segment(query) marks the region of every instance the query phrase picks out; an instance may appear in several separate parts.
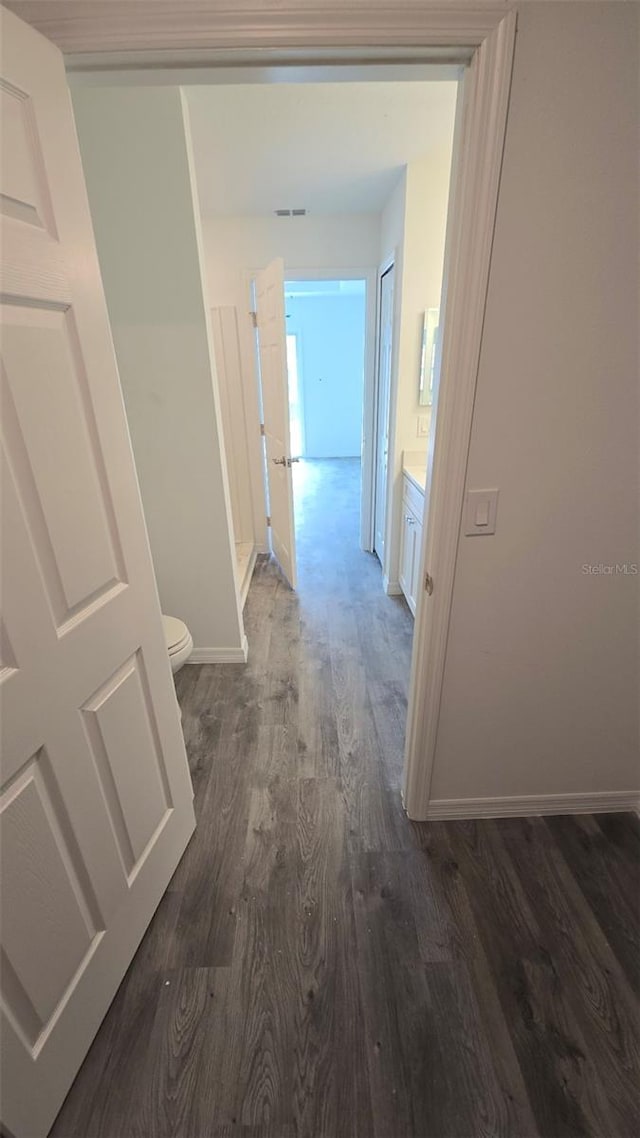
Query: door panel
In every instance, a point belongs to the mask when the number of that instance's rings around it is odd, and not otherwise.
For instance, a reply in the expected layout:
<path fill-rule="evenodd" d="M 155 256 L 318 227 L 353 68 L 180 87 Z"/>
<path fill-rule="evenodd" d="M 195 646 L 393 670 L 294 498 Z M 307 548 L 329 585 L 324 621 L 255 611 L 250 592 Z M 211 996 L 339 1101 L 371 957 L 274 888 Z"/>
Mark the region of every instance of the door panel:
<path fill-rule="evenodd" d="M 3 897 L 3 921 L 7 923 L 3 935 L 3 948 L 40 1029 L 49 1022 L 60 997 L 84 962 L 97 934 L 89 904 L 80 883 L 73 853 L 65 837 L 66 820 L 61 816 L 47 782 L 48 756 L 42 747 L 27 763 L 20 778 L 6 799 L 2 815 Z M 41 944 L 44 937 L 48 947 L 48 967 L 43 968 Z"/>
<path fill-rule="evenodd" d="M 376 398 L 375 471 L 374 549 L 384 570 L 385 564 L 389 430 L 393 324 L 394 270 L 393 264 L 383 275 L 380 280 L 380 293 Z"/>
<path fill-rule="evenodd" d="M 157 744 L 142 655 L 140 651 L 122 666 L 81 709 L 89 743 L 98 772 L 102 772 L 101 785 L 127 877 L 130 882 L 150 841 L 167 816 L 171 802 L 161 750 Z"/>
<path fill-rule="evenodd" d="M 266 461 L 270 508 L 272 550 L 292 588 L 296 588 L 296 561 L 292 475 L 291 461 L 284 297 L 284 261 L 276 259 L 257 275 L 255 282 L 259 358 L 265 437 Z"/>
<path fill-rule="evenodd" d="M 0 695 L 2 702 L 2 763 L 0 775 L 2 921 L 2 1122 L 16 1138 L 39 1138 L 47 1133 L 194 828 L 192 792 L 88 210 L 63 64 L 59 51 L 10 13 L 1 9 L 3 53 L 0 107 L 3 124 L 0 192 L 2 355 L 2 593 Z"/>
<path fill-rule="evenodd" d="M 399 582 L 406 598 L 410 604 L 412 586 L 413 538 L 412 519 L 403 502 L 403 509 L 401 534 Z"/>
<path fill-rule="evenodd" d="M 403 498 L 400 555 L 399 582 L 411 611 L 415 617 L 421 549 L 422 533 L 422 526 L 408 505 L 406 499 Z"/>
<path fill-rule="evenodd" d="M 82 369 L 82 362 L 72 313 L 33 308 L 21 308 L 15 305 L 2 305 L 3 413 L 11 418 L 7 436 L 11 462 L 21 484 L 18 489 L 36 545 L 58 631 L 71 616 L 123 578 L 122 561 L 107 520 L 113 509 L 101 489 L 99 469 L 103 466 Z M 78 531 L 84 534 L 82 544 L 77 541 Z"/>
<path fill-rule="evenodd" d="M 416 614 L 418 592 L 421 586 L 420 561 L 421 561 L 423 528 L 421 523 L 416 519 L 413 529 L 413 556 L 411 570 L 411 608 L 415 617 Z"/>

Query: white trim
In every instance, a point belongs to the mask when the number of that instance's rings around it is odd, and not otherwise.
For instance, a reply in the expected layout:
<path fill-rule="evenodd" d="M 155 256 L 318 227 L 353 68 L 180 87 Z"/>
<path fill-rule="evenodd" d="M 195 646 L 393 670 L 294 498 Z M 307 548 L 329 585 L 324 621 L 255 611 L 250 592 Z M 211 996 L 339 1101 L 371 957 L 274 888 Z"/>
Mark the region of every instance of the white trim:
<path fill-rule="evenodd" d="M 396 264 L 397 256 L 397 249 L 393 249 L 379 264 L 378 269 L 378 280 Z"/>
<path fill-rule="evenodd" d="M 289 267 L 285 264 L 285 281 L 334 280 L 364 280 L 366 289 L 365 296 L 365 344 L 362 449 L 361 453 L 362 477 L 360 520 L 360 545 L 363 550 L 372 551 L 371 536 L 373 525 L 373 459 L 371 435 L 367 429 L 369 404 L 373 398 L 373 390 L 375 382 L 375 359 L 377 296 L 377 271 L 375 266 L 321 267 Z M 258 270 L 249 270 L 252 279 Z"/>
<path fill-rule="evenodd" d="M 406 51 L 406 63 L 400 62 L 399 50 L 390 48 L 347 53 L 338 49 L 333 53 L 337 59 L 345 56 L 346 63 L 301 63 L 302 51 L 243 51 L 240 63 L 229 66 L 229 49 L 201 52 L 172 52 L 169 62 L 163 62 L 163 52 L 98 53 L 65 55 L 67 75 L 73 86 L 108 86 L 121 84 L 123 69 L 127 70 L 127 81 L 133 86 L 203 86 L 234 84 L 297 83 L 301 80 L 316 83 L 356 82 L 457 81 L 461 67 L 465 62 L 460 48 L 455 50 L 455 62 L 451 62 L 451 49 L 421 49 L 428 60 L 416 64 L 414 48 Z M 272 65 L 263 65 L 265 56 L 278 60 Z M 349 62 L 348 55 L 358 58 L 358 62 Z M 471 57 L 471 48 L 466 57 L 466 63 Z"/>
<path fill-rule="evenodd" d="M 246 425 L 248 472 L 250 482 L 254 524 L 254 538 L 258 552 L 270 553 L 270 531 L 266 521 L 268 511 L 266 481 L 265 452 L 261 431 L 262 415 L 262 396 L 259 379 L 257 332 L 250 319 L 250 313 L 255 310 L 254 282 L 259 269 L 243 268 L 242 275 L 245 303 L 238 311 L 238 321 L 241 341 L 242 375 Z"/>
<path fill-rule="evenodd" d="M 510 11 L 482 43 L 464 77 L 461 94 L 461 121 L 457 139 L 448 222 L 443 290 L 443 332 L 439 390 L 435 402 L 429 446 L 420 578 L 427 567 L 434 581 L 433 596 L 427 597 L 422 587 L 418 591 L 405 755 L 404 797 L 410 818 L 427 818 L 439 718 L 474 403 L 505 134 L 515 43 L 516 15 Z"/>
<path fill-rule="evenodd" d="M 243 664 L 247 662 L 249 648 L 246 634 L 243 638 L 243 646 L 232 648 L 198 648 L 194 649 L 186 664 L 190 665 L 197 664 L 239 663 Z"/>
<path fill-rule="evenodd" d="M 253 550 L 249 557 L 248 565 L 245 571 L 243 579 L 240 583 L 240 594 L 241 604 L 243 611 L 245 605 L 254 572 L 257 559 L 258 551 L 254 543 Z"/>
<path fill-rule="evenodd" d="M 49 0 L 33 18 L 33 4 L 26 0 L 14 0 L 12 8 L 29 19 L 77 64 L 90 68 L 107 61 L 109 66 L 143 65 L 214 65 L 220 62 L 221 49 L 244 49 L 237 63 L 323 64 L 341 62 L 360 63 L 392 58 L 425 62 L 425 47 L 436 60 L 459 59 L 461 51 L 481 45 L 505 14 L 506 3 L 492 0 L 442 0 L 438 3 L 409 0 L 346 0 L 330 10 L 320 4 L 302 7 L 299 0 L 279 0 L 277 7 L 259 0 L 237 0 L 221 9 L 219 0 L 181 0 L 181 4 L 167 5 L 165 0 L 146 0 L 145 4 L 114 5 L 110 0 L 96 0 L 83 7 L 82 17 L 77 19 L 77 1 Z M 265 58 L 270 49 L 275 58 Z"/>
<path fill-rule="evenodd" d="M 374 495 L 373 490 L 374 466 L 373 461 L 373 438 L 369 428 L 375 381 L 377 295 L 377 282 L 376 267 L 363 267 L 308 269 L 285 270 L 285 280 L 365 280 L 364 387 L 363 391 L 362 418 L 360 532 L 360 547 L 366 551 L 372 551 L 373 512 Z"/>
<path fill-rule="evenodd" d="M 375 378 L 376 302 L 376 266 L 320 267 L 308 267 L 288 268 L 285 264 L 285 281 L 308 280 L 365 280 L 365 333 L 364 356 L 364 382 L 362 424 L 360 534 L 360 548 L 371 552 L 370 535 L 372 529 L 373 489 L 372 483 L 373 463 L 371 437 L 367 429 L 368 417 L 368 404 L 371 399 Z"/>
<path fill-rule="evenodd" d="M 375 552 L 376 491 L 377 485 L 378 442 L 378 406 L 381 303 L 382 277 L 392 269 L 394 273 L 392 325 L 392 351 L 391 372 L 389 380 L 389 415 L 388 430 L 389 446 L 391 439 L 391 416 L 397 393 L 393 391 L 395 368 L 393 354 L 396 346 L 398 315 L 397 299 L 399 294 L 397 276 L 398 249 L 394 248 L 378 265 L 376 280 L 374 345 L 374 371 L 370 415 L 370 428 L 372 441 L 371 452 L 371 480 L 370 551 Z M 387 454 L 387 471 L 385 517 L 383 580 L 384 589 L 389 595 L 388 581 L 389 495 L 389 448 Z"/>
<path fill-rule="evenodd" d="M 378 310 L 376 330 L 376 340 L 378 344 L 380 329 L 378 323 L 380 318 L 382 277 L 393 267 L 394 277 L 393 284 L 391 368 L 389 386 L 387 469 L 383 571 L 387 579 L 392 572 L 399 573 L 399 542 L 394 543 L 394 530 L 396 486 L 396 438 L 398 411 L 398 401 L 400 377 L 399 372 L 399 362 L 402 316 L 402 303 L 403 249 L 396 245 L 394 249 L 381 263 L 378 276 Z M 377 412 L 377 390 L 376 392 L 376 414 Z"/>
<path fill-rule="evenodd" d="M 429 803 L 425 816 L 415 820 L 439 820 L 517 817 L 563 814 L 586 814 L 606 812 L 637 812 L 640 808 L 640 792 L 615 792 L 560 794 L 468 799 L 434 799 Z"/>
<path fill-rule="evenodd" d="M 298 407 L 300 416 L 299 421 L 301 436 L 301 448 L 297 451 L 291 445 L 291 456 L 300 458 L 304 457 L 304 453 L 306 445 L 305 396 L 304 383 L 304 333 L 297 322 L 289 323 L 289 315 L 286 311 L 286 287 L 285 289 L 285 313 L 286 319 L 285 336 L 287 367 L 287 385 L 289 400 L 289 404 L 291 408 L 290 378 L 288 362 L 289 358 L 288 340 L 291 336 L 295 342 L 295 350 L 298 386 Z"/>
<path fill-rule="evenodd" d="M 403 590 L 398 581 L 391 581 L 386 574 L 383 577 L 383 589 L 386 595 L 402 595 Z"/>

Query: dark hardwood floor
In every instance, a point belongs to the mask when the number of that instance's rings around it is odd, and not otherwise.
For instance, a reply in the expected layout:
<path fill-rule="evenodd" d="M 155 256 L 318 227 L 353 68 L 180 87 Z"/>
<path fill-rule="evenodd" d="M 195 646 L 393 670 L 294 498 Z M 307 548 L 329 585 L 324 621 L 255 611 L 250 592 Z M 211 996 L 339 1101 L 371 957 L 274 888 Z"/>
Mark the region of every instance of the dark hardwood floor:
<path fill-rule="evenodd" d="M 358 463 L 344 460 L 303 464 L 297 474 L 299 591 L 292 594 L 271 562 L 260 559 L 246 606 L 249 665 L 187 666 L 177 676 L 199 825 L 53 1129 L 54 1138 L 575 1138 L 630 1138 L 640 1133 L 638 1093 L 640 954 L 640 827 L 630 815 L 411 824 L 402 812 L 399 791 L 413 622 L 403 599 L 383 596 L 378 562 L 358 549 Z"/>

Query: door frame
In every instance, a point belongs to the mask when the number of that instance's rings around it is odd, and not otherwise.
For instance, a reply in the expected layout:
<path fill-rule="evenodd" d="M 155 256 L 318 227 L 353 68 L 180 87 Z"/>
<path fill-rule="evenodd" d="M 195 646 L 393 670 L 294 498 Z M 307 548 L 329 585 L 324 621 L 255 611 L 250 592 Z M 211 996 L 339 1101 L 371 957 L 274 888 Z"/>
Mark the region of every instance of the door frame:
<path fill-rule="evenodd" d="M 396 278 L 400 261 L 398 248 L 394 248 L 379 264 L 376 275 L 375 346 L 375 354 L 370 427 L 372 440 L 372 461 L 371 482 L 372 490 L 369 551 L 375 552 L 376 471 L 378 452 L 378 406 L 379 384 L 380 323 L 382 303 L 382 279 L 389 270 L 393 269 L 394 275 L 392 317 L 392 353 L 389 383 L 389 403 L 388 416 L 389 448 L 387 456 L 387 471 L 385 513 L 384 562 L 381 567 L 385 592 L 389 593 L 388 561 L 389 545 L 389 525 L 391 498 L 389 473 L 390 465 L 392 438 L 395 433 L 395 408 L 397 400 L 397 356 L 399 324 L 398 283 Z"/>
<path fill-rule="evenodd" d="M 380 65 L 449 67 L 452 78 L 462 76 L 451 184 L 442 299 L 443 330 L 427 463 L 427 498 L 420 573 L 428 566 L 434 585 L 427 605 L 422 588 L 418 595 L 408 710 L 403 801 L 411 819 L 428 818 L 432 769 L 434 764 L 472 421 L 515 48 L 517 14 L 512 4 L 493 5 L 467 0 L 455 4 L 396 5 L 389 0 L 345 0 L 340 9 L 302 8 L 293 0 L 283 0 L 276 11 L 266 4 L 221 10 L 215 0 L 207 0 L 166 13 L 164 4 L 131 5 L 115 17 L 107 0 L 99 0 L 77 25 L 69 17 L 64 0 L 50 0 L 41 29 L 72 57 L 67 60 L 77 82 L 108 82 L 107 70 L 126 67 L 127 83 L 185 84 L 238 81 L 290 81 L 377 78 Z M 124 44 L 136 43 L 136 52 L 122 50 Z"/>
<path fill-rule="evenodd" d="M 287 354 L 287 363 L 289 363 L 288 341 L 290 337 L 295 340 L 295 361 L 298 391 L 298 403 L 301 414 L 301 443 L 303 452 L 306 445 L 306 433 L 304 419 L 304 381 L 303 377 L 302 346 L 304 338 L 300 328 L 295 326 L 291 328 L 287 324 L 285 332 L 285 339 Z M 295 450 L 292 445 L 292 457 L 302 457 L 301 453 Z M 288 378 L 290 374 L 289 366 L 287 366 Z M 290 435 L 291 433 L 291 418 L 290 420 Z M 289 403 L 291 408 L 291 399 Z"/>
<path fill-rule="evenodd" d="M 365 280 L 364 390 L 363 394 L 361 461 L 362 467 L 360 522 L 360 547 L 367 552 L 372 550 L 373 514 L 373 477 L 374 473 L 373 452 L 374 448 L 371 430 L 372 417 L 375 413 L 373 400 L 374 395 L 376 355 L 377 288 L 376 267 L 335 267 L 285 269 L 285 281 Z"/>

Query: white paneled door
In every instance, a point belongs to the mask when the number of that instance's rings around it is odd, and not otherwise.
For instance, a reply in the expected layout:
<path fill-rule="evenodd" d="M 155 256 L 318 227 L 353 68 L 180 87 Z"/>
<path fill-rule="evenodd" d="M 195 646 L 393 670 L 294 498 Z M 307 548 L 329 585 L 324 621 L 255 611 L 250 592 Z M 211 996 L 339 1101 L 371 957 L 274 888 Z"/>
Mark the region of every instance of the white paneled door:
<path fill-rule="evenodd" d="M 284 294 L 284 261 L 277 258 L 255 276 L 255 288 L 259 357 L 271 526 L 272 550 L 292 588 L 296 588 L 296 560 L 290 435 Z"/>
<path fill-rule="evenodd" d="M 0 672 L 2 712 L 1 824 L 2 828 L 2 1123 L 17 1138 L 40 1138 L 47 1133 L 194 828 L 191 786 L 105 305 L 62 58 L 57 49 L 11 13 L 0 10 L 3 42 L 0 100 L 2 123 L 0 206 L 2 229 L 2 607 Z"/>

